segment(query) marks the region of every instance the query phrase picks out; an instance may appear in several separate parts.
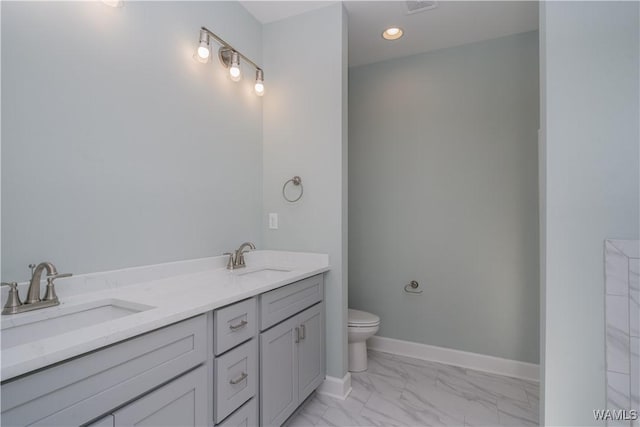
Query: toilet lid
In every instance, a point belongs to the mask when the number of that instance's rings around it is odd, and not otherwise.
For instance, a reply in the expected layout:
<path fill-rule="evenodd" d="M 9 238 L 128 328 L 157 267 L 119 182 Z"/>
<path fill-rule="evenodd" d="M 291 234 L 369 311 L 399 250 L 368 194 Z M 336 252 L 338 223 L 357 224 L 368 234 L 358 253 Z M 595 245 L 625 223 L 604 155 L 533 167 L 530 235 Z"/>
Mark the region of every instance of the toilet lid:
<path fill-rule="evenodd" d="M 348 325 L 357 325 L 359 326 L 379 324 L 380 320 L 379 316 L 363 311 L 352 309 L 348 309 Z"/>

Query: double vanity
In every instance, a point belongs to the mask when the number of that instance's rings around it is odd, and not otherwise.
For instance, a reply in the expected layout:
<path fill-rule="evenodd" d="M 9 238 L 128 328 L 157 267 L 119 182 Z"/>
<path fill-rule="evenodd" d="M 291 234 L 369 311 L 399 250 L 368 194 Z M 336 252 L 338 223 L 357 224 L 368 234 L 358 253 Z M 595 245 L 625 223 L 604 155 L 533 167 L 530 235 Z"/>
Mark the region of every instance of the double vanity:
<path fill-rule="evenodd" d="M 247 268 L 235 270 L 225 268 L 227 258 L 218 257 L 65 278 L 57 283 L 61 304 L 55 307 L 2 317 L 1 414 L 3 425 L 60 425 L 122 426 L 126 425 L 223 426 L 280 426 L 322 382 L 325 376 L 323 273 L 329 270 L 327 255 L 269 251 L 256 251 L 245 254 Z"/>

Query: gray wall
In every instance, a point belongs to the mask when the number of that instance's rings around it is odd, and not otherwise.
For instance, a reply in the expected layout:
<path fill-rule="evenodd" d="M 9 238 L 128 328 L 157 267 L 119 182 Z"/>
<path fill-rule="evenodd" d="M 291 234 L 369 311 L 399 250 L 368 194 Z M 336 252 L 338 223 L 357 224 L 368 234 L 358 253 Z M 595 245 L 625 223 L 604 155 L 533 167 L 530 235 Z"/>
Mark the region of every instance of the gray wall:
<path fill-rule="evenodd" d="M 346 209 L 344 189 L 347 179 L 345 154 L 347 141 L 344 129 L 346 125 L 346 38 L 346 16 L 340 2 L 321 9 L 265 25 L 263 47 L 265 68 L 268 72 L 269 84 L 264 98 L 264 155 L 263 208 L 265 233 L 263 239 L 268 248 L 328 253 L 330 257 L 331 270 L 326 276 L 327 375 L 342 378 L 346 371 L 346 306 Z M 284 182 L 295 175 L 301 175 L 305 194 L 299 202 L 292 204 L 285 201 L 281 193 Z M 267 230 L 267 214 L 279 213 L 279 230 Z"/>
<path fill-rule="evenodd" d="M 349 299 L 350 307 L 370 311 L 381 316 L 380 336 L 395 338 L 534 363 L 538 362 L 538 313 L 539 309 L 537 171 L 538 90 L 538 33 L 531 32 L 350 69 L 349 121 Z M 418 297 L 405 294 L 402 287 L 412 279 L 418 280 L 425 292 Z"/>
<path fill-rule="evenodd" d="M 262 100 L 251 93 L 253 69 L 242 70 L 250 77 L 234 85 L 216 59 L 213 64 L 201 65 L 192 59 L 201 25 L 209 27 L 260 64 L 262 27 L 238 2 L 126 2 L 123 8 L 113 9 L 99 2 L 2 2 L 2 184 L 2 281 L 27 279 L 27 263 L 51 260 L 63 271 L 78 273 L 216 255 L 250 239 L 261 246 Z"/>
<path fill-rule="evenodd" d="M 541 72 L 542 102 L 541 106 L 542 146 L 541 169 L 544 173 L 543 203 L 543 314 L 546 325 L 542 351 L 544 363 L 543 384 L 545 406 L 542 420 L 548 425 L 604 425 L 594 420 L 592 409 L 605 408 L 604 291 L 603 252 L 605 239 L 638 239 L 640 234 L 640 204 L 639 91 L 640 31 L 638 2 L 547 2 L 541 10 L 541 45 L 544 56 Z"/>

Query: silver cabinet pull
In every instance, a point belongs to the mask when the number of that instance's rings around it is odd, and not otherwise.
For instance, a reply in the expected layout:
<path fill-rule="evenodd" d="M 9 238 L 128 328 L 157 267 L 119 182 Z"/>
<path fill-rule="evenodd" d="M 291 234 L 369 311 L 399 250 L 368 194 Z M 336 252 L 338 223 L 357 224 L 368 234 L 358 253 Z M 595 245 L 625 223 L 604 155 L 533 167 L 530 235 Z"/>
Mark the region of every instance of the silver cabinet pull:
<path fill-rule="evenodd" d="M 295 343 L 299 343 L 300 339 L 300 328 L 296 327 L 295 328 Z"/>
<path fill-rule="evenodd" d="M 304 324 L 303 324 L 301 325 L 300 326 L 301 334 L 300 339 L 303 340 L 305 339 L 306 335 L 306 329 Z"/>
<path fill-rule="evenodd" d="M 246 320 L 242 320 L 239 324 L 235 325 L 229 325 L 229 327 L 232 331 L 236 331 L 243 328 L 247 326 L 248 322 Z"/>
<path fill-rule="evenodd" d="M 242 373 L 237 379 L 233 379 L 229 381 L 230 384 L 235 385 L 245 380 L 248 376 L 248 374 L 244 372 L 242 372 Z"/>

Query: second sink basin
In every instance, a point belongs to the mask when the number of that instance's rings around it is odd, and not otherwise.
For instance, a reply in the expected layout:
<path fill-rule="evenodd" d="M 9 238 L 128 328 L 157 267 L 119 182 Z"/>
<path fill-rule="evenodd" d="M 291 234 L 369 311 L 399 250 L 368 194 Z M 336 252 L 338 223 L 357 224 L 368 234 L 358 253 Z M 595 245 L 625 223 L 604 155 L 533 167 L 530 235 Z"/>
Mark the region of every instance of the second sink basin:
<path fill-rule="evenodd" d="M 118 299 L 103 299 L 82 304 L 67 306 L 62 305 L 54 308 L 48 308 L 19 315 L 3 316 L 0 332 L 1 344 L 1 350 L 61 334 L 74 330 L 113 320 L 151 309 L 155 307 Z"/>

